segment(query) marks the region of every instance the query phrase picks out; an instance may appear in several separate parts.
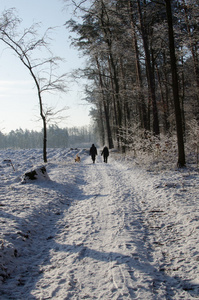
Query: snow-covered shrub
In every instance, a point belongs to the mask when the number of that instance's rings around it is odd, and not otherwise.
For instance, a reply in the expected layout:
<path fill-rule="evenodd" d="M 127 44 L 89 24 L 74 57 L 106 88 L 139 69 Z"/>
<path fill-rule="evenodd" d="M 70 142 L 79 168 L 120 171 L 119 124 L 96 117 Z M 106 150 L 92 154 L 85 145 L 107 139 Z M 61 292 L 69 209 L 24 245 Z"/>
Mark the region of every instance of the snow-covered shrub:
<path fill-rule="evenodd" d="M 198 167 L 199 159 L 199 125 L 197 121 L 197 120 L 194 119 L 188 122 L 187 123 L 187 138 L 186 149 L 189 154 L 194 154 L 195 158 L 196 158 L 195 162 L 195 164 L 196 162 Z"/>
<path fill-rule="evenodd" d="M 150 132 L 139 128 L 139 124 L 135 124 L 127 129 L 121 129 L 119 134 L 122 138 L 123 142 L 123 146 L 125 146 L 126 152 L 126 157 L 133 159 L 136 164 L 146 165 L 144 166 L 148 167 L 149 165 L 154 167 L 160 169 L 176 165 L 177 157 L 177 140 L 176 135 L 171 136 L 160 134 L 160 136 L 155 136 Z"/>
<path fill-rule="evenodd" d="M 24 183 L 34 180 L 46 181 L 50 180 L 50 179 L 48 175 L 45 167 L 43 166 L 35 168 L 34 169 L 30 171 L 25 173 L 22 179 L 22 183 Z"/>

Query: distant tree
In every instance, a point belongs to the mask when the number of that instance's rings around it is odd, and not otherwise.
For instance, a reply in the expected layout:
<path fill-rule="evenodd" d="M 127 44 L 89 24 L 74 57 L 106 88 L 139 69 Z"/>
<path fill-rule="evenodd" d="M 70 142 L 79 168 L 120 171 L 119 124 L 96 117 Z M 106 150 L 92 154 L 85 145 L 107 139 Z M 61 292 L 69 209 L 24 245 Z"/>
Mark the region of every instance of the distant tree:
<path fill-rule="evenodd" d="M 66 128 L 64 129 L 59 128 L 57 125 L 50 125 L 48 129 L 48 147 L 51 148 L 55 148 L 68 147 L 69 143 L 69 139 L 68 130 Z"/>
<path fill-rule="evenodd" d="M 48 133 L 48 148 L 56 148 L 79 147 L 86 147 L 96 139 L 92 126 L 88 126 L 68 128 L 60 128 L 56 125 L 51 125 L 47 127 Z M 17 149 L 42 148 L 42 142 L 43 130 L 39 131 L 29 130 L 22 130 L 20 127 L 19 129 L 13 130 L 6 134 L 3 134 L 0 130 L 0 149 L 4 149 L 8 148 Z"/>
<path fill-rule="evenodd" d="M 49 30 L 47 30 L 44 36 L 39 38 L 36 29 L 38 24 L 34 24 L 29 28 L 24 30 L 24 31 L 20 36 L 17 31 L 18 27 L 21 22 L 19 18 L 15 16 L 13 9 L 5 11 L 0 19 L 0 39 L 13 50 L 22 63 L 28 70 L 36 86 L 39 101 L 40 115 L 43 122 L 43 158 L 44 162 L 47 162 L 47 116 L 46 112 L 44 108 L 43 99 L 43 93 L 48 92 L 59 91 L 64 92 L 66 87 L 65 82 L 66 73 L 60 76 L 56 75 L 55 69 L 62 58 L 58 57 L 52 56 L 47 42 L 48 36 L 47 34 Z M 42 58 L 36 59 L 33 57 L 40 49 L 46 50 L 50 54 L 50 58 Z"/>

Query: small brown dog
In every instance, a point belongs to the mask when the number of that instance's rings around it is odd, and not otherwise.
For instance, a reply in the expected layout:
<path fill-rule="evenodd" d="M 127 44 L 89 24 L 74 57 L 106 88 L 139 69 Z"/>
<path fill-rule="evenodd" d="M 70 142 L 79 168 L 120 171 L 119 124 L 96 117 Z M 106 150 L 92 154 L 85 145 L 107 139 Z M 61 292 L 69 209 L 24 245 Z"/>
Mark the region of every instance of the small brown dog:
<path fill-rule="evenodd" d="M 75 162 L 80 162 L 80 158 L 77 153 L 75 160 Z"/>

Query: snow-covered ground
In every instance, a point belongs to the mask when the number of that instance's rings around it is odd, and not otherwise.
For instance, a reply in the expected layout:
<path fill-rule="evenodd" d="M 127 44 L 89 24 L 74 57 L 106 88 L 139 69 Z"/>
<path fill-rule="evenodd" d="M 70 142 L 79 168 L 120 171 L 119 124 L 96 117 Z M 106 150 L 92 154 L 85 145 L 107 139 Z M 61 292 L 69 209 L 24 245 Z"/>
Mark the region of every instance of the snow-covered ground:
<path fill-rule="evenodd" d="M 49 149 L 46 167 L 49 178 L 39 179 L 31 182 L 21 183 L 23 174 L 38 165 L 42 165 L 42 150 L 0 151 L 0 295 L 0 299 L 79 299 L 101 299 L 105 300 L 120 299 L 155 299 L 199 299 L 199 208 L 198 204 L 199 194 L 199 175 L 197 171 L 187 169 L 172 171 L 165 170 L 161 172 L 148 171 L 134 165 L 131 160 L 124 159 L 118 154 L 112 152 L 107 165 L 98 154 L 96 165 L 92 163 L 87 150 Z M 81 163 L 75 163 L 74 158 L 77 152 L 81 158 Z M 12 160 L 13 168 L 10 162 L 4 160 Z"/>

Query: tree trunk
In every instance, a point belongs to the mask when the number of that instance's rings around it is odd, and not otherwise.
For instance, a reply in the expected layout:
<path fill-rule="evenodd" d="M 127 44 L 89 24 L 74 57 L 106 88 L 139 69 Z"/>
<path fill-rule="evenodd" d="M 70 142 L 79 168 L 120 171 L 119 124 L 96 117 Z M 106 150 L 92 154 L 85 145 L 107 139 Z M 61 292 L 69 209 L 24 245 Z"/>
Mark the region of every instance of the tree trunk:
<path fill-rule="evenodd" d="M 42 116 L 43 124 L 43 159 L 46 164 L 47 161 L 47 127 L 45 115 L 43 118 Z"/>
<path fill-rule="evenodd" d="M 143 43 L 145 54 L 146 63 L 147 77 L 149 86 L 150 96 L 152 102 L 153 118 L 153 131 L 155 135 L 159 135 L 160 131 L 159 130 L 159 120 L 157 106 L 155 92 L 155 80 L 153 71 L 151 66 L 150 55 L 148 44 L 148 40 L 145 27 L 143 20 L 140 2 L 140 0 L 137 0 L 138 10 L 140 21 L 142 35 Z"/>
<path fill-rule="evenodd" d="M 106 122 L 107 133 L 108 145 L 109 149 L 115 148 L 114 147 L 112 137 L 110 123 L 109 115 L 107 105 L 106 107 L 105 101 L 103 101 L 104 105 L 104 110 Z"/>
<path fill-rule="evenodd" d="M 110 149 L 114 148 L 113 142 L 111 129 L 110 125 L 109 112 L 107 107 L 106 100 L 104 93 L 104 86 L 101 72 L 100 67 L 99 61 L 97 57 L 95 58 L 96 60 L 97 66 L 99 74 L 99 78 L 101 91 L 102 95 L 102 100 L 104 109 L 106 124 L 107 132 L 107 136 L 108 140 L 109 148 Z"/>
<path fill-rule="evenodd" d="M 171 62 L 172 80 L 172 82 L 173 93 L 175 112 L 176 124 L 177 133 L 178 149 L 178 166 L 180 167 L 184 167 L 185 165 L 185 160 L 184 143 L 183 132 L 182 119 L 180 103 L 179 94 L 178 76 L 177 69 L 175 50 L 174 40 L 173 25 L 172 17 L 171 2 L 170 0 L 165 0 L 168 25 L 169 35 L 170 58 Z"/>
<path fill-rule="evenodd" d="M 132 41 L 134 53 L 135 53 L 135 60 L 136 72 L 136 76 L 138 91 L 138 99 L 139 103 L 138 104 L 140 113 L 140 117 L 141 125 L 145 130 L 149 130 L 149 124 L 147 118 L 147 111 L 143 93 L 143 86 L 141 74 L 141 69 L 140 64 L 138 47 L 134 21 L 133 15 L 133 11 L 132 2 L 129 0 L 128 3 L 130 12 L 130 16 L 132 31 L 133 41 Z"/>
<path fill-rule="evenodd" d="M 156 66 L 156 72 L 159 85 L 160 92 L 160 96 L 162 105 L 163 113 L 163 124 L 164 132 L 167 134 L 169 130 L 169 126 L 168 117 L 169 116 L 168 109 L 168 104 L 166 100 L 165 99 L 162 83 L 160 76 L 159 69 L 158 71 L 158 66 Z"/>
<path fill-rule="evenodd" d="M 118 148 L 120 148 L 119 138 L 118 134 L 120 129 L 122 125 L 122 110 L 120 100 L 121 100 L 119 95 L 120 93 L 120 88 L 119 83 L 118 74 L 115 61 L 114 60 L 112 48 L 112 39 L 111 28 L 109 24 L 109 21 L 105 23 L 104 16 L 106 15 L 108 21 L 108 14 L 105 6 L 103 1 L 101 1 L 101 6 L 102 4 L 101 11 L 100 21 L 104 34 L 104 40 L 107 45 L 108 53 L 108 59 L 109 69 L 111 80 L 112 88 L 113 88 L 112 92 L 114 99 L 114 105 L 116 116 L 116 132 L 118 144 Z"/>
<path fill-rule="evenodd" d="M 99 118 L 98 122 L 99 130 L 99 134 L 101 139 L 102 145 L 105 145 L 105 134 L 104 123 L 103 110 L 101 101 L 100 100 L 99 107 Z"/>
<path fill-rule="evenodd" d="M 36 78 L 32 72 L 32 69 L 31 71 L 32 75 L 35 81 L 35 82 L 37 89 L 39 101 L 40 113 L 41 119 L 42 117 L 43 125 L 43 159 L 46 164 L 47 161 L 47 127 L 46 118 L 43 111 L 43 105 L 42 100 L 40 87 Z"/>

